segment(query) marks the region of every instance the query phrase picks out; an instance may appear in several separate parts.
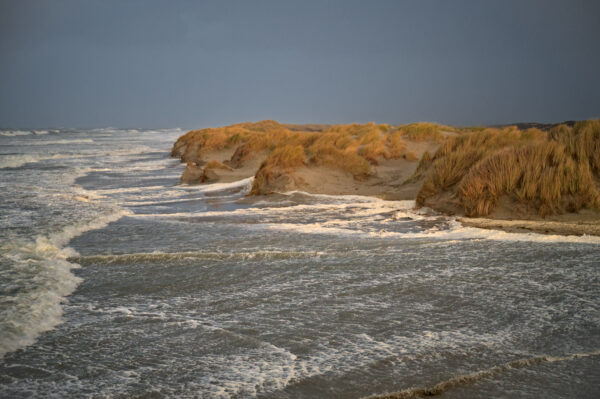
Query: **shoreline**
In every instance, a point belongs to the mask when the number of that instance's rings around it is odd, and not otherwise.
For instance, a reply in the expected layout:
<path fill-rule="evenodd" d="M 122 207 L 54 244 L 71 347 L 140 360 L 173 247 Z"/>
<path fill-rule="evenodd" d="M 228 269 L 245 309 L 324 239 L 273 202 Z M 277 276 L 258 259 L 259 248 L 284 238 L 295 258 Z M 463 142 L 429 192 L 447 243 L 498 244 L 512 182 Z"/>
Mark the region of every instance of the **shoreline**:
<path fill-rule="evenodd" d="M 458 217 L 456 220 L 460 222 L 463 226 L 479 228 L 491 230 L 499 230 L 511 233 L 531 233 L 544 234 L 548 235 L 553 234 L 567 236 L 580 236 L 587 235 L 600 236 L 600 223 L 597 221 L 579 221 L 567 222 L 549 221 L 527 220 L 516 220 L 498 219 L 480 218 Z"/>
<path fill-rule="evenodd" d="M 565 125 L 544 127 L 554 129 L 550 133 L 533 128 L 524 131 L 513 125 L 502 129 L 484 128 L 458 128 L 428 123 L 393 126 L 384 124 L 318 125 L 285 125 L 271 120 L 191 131 L 178 138 L 170 154 L 188 164 L 180 179 L 183 184 L 232 183 L 254 176 L 249 196 L 259 196 L 292 191 L 331 195 L 359 195 L 388 200 L 413 200 L 419 208 L 427 207 L 443 215 L 453 217 L 464 226 L 521 233 L 600 236 L 600 177 L 593 174 L 600 169 L 600 159 L 575 150 L 599 145 L 594 137 L 600 137 L 600 120 L 580 121 L 572 127 Z M 571 141 L 578 143 L 577 149 L 569 147 Z M 562 160 L 560 165 L 555 165 L 556 155 Z"/>

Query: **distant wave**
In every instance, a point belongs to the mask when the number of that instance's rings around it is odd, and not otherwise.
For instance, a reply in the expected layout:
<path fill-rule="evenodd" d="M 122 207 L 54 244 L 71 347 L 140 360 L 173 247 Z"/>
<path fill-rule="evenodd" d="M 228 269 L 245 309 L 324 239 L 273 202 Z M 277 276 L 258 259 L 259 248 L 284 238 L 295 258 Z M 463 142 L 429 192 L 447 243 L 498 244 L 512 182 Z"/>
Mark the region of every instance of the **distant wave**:
<path fill-rule="evenodd" d="M 14 155 L 10 155 L 0 155 L 0 169 L 11 168 L 17 168 L 26 164 L 30 163 L 34 163 L 46 160 L 59 159 L 64 159 L 73 158 L 70 156 L 59 154 L 50 155 L 34 154 L 20 154 Z"/>
<path fill-rule="evenodd" d="M 0 131 L 0 135 L 8 137 L 21 136 L 27 135 L 31 135 L 33 133 L 30 131 L 21 131 L 17 130 L 19 131 Z"/>
<path fill-rule="evenodd" d="M 48 236 L 41 236 L 29 241 L 20 240 L 6 243 L 0 247 L 3 258 L 8 262 L 19 265 L 15 270 L 23 274 L 13 276 L 17 281 L 21 281 L 25 288 L 12 295 L 3 299 L 8 305 L 0 322 L 0 359 L 7 353 L 32 344 L 41 333 L 50 330 L 62 322 L 62 303 L 65 297 L 72 293 L 82 280 L 70 271 L 80 266 L 68 260 L 78 255 L 74 250 L 66 246 L 71 239 L 87 231 L 101 228 L 120 218 L 128 212 L 117 210 L 105 214 L 89 222 L 68 226 L 57 232 Z M 29 286 L 31 273 L 36 275 L 35 286 Z"/>
<path fill-rule="evenodd" d="M 571 354 L 563 356 L 553 356 L 547 355 L 516 360 L 473 373 L 456 376 L 441 382 L 432 387 L 424 388 L 412 388 L 397 392 L 380 395 L 371 396 L 370 399 L 409 399 L 423 397 L 428 397 L 440 395 L 449 390 L 458 387 L 468 385 L 493 376 L 513 370 L 544 363 L 550 363 L 574 360 L 575 359 L 596 356 L 600 356 L 600 350 L 596 351 Z"/>
<path fill-rule="evenodd" d="M 16 130 L 12 131 L 0 131 L 0 135 L 8 137 L 23 136 L 35 134 L 36 135 L 45 135 L 49 133 L 49 131 L 47 130 L 35 130 L 31 131 L 19 130 Z"/>
<path fill-rule="evenodd" d="M 89 143 L 91 144 L 95 143 L 93 139 L 73 139 L 51 140 L 34 139 L 30 139 L 25 141 L 25 140 L 21 141 L 18 145 L 37 146 L 50 145 L 73 144 L 85 144 Z"/>

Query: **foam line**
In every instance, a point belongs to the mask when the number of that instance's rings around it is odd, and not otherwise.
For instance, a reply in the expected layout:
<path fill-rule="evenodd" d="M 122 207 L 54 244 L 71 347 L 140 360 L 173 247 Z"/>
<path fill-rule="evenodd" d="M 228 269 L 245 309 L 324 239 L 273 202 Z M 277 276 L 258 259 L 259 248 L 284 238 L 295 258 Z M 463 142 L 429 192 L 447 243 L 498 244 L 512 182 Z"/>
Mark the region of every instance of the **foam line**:
<path fill-rule="evenodd" d="M 97 218 L 90 222 L 68 226 L 56 233 L 45 236 L 39 236 L 34 240 L 28 241 L 10 242 L 3 245 L 1 253 L 4 258 L 39 276 L 34 290 L 27 289 L 9 298 L 12 305 L 3 315 L 3 319 L 0 325 L 0 359 L 8 352 L 33 344 L 40 334 L 53 328 L 62 322 L 63 309 L 61 305 L 65 298 L 73 292 L 82 280 L 70 271 L 80 266 L 68 259 L 78 255 L 74 250 L 66 246 L 71 239 L 82 234 L 87 231 L 101 228 L 129 213 L 125 211 L 113 211 Z"/>

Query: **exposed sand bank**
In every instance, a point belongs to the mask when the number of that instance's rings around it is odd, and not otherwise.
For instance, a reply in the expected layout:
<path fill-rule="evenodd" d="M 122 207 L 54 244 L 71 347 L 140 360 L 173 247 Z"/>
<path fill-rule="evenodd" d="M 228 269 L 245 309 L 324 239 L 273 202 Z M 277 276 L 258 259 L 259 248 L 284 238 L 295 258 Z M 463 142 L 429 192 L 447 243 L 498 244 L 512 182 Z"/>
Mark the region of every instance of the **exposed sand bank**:
<path fill-rule="evenodd" d="M 353 194 L 372 196 L 387 199 L 414 199 L 419 184 L 403 184 L 415 171 L 419 161 L 425 152 L 434 153 L 445 138 L 456 134 L 445 127 L 438 132 L 429 124 L 413 126 L 405 132 L 388 125 L 283 125 L 273 121 L 265 121 L 254 124 L 243 124 L 220 128 L 189 132 L 178 140 L 173 147 L 172 156 L 180 157 L 188 165 L 181 178 L 182 183 L 195 184 L 238 181 L 252 176 L 256 177 L 251 194 L 258 195 L 297 190 L 320 194 L 339 195 Z M 278 150 L 289 148 L 295 151 L 301 151 L 300 158 L 292 164 L 288 154 L 274 160 L 268 157 Z"/>
<path fill-rule="evenodd" d="M 530 232 L 546 234 L 571 235 L 593 235 L 600 236 L 600 219 L 591 220 L 575 215 L 571 215 L 573 220 L 561 222 L 557 221 L 533 220 L 508 220 L 481 218 L 470 218 L 464 217 L 456 219 L 466 226 L 488 229 L 501 230 L 509 232 Z"/>
<path fill-rule="evenodd" d="M 314 165 L 306 165 L 286 173 L 282 180 L 264 188 L 272 192 L 281 192 L 299 190 L 316 194 L 339 195 L 363 195 L 392 200 L 414 200 L 420 184 L 402 184 L 415 172 L 419 160 L 425 151 L 432 153 L 439 147 L 439 143 L 433 142 L 420 142 L 418 143 L 408 143 L 407 148 L 419 159 L 415 160 L 399 159 L 380 159 L 377 165 L 372 165 L 372 175 L 364 179 L 358 180 L 351 174 L 343 170 L 325 166 Z M 230 149 L 222 151 L 208 151 L 203 154 L 202 159 L 195 162 L 189 162 L 181 178 L 182 183 L 192 184 L 211 183 L 221 182 L 225 183 L 237 181 L 250 177 L 255 176 L 268 155 L 265 151 L 261 152 L 234 168 L 231 161 L 234 151 Z M 207 168 L 206 165 L 213 160 L 219 161 L 230 168 L 219 168 Z"/>

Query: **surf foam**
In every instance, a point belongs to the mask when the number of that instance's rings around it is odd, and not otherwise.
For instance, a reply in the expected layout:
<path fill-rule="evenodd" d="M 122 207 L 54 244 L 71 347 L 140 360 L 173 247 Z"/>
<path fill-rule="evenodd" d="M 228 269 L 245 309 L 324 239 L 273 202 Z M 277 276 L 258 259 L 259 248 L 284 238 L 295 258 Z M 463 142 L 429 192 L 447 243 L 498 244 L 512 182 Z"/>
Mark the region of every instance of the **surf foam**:
<path fill-rule="evenodd" d="M 0 324 L 0 359 L 7 353 L 32 344 L 40 334 L 53 328 L 62 322 L 63 309 L 61 305 L 82 280 L 70 271 L 80 266 L 67 260 L 78 255 L 73 249 L 66 246 L 71 239 L 87 231 L 101 228 L 119 219 L 127 213 L 120 210 L 114 210 L 88 222 L 69 226 L 49 236 L 39 236 L 32 240 L 17 240 L 3 245 L 1 249 L 3 261 L 11 263 L 15 281 L 12 285 L 20 287 L 14 294 L 3 299 L 5 309 L 2 313 Z"/>

